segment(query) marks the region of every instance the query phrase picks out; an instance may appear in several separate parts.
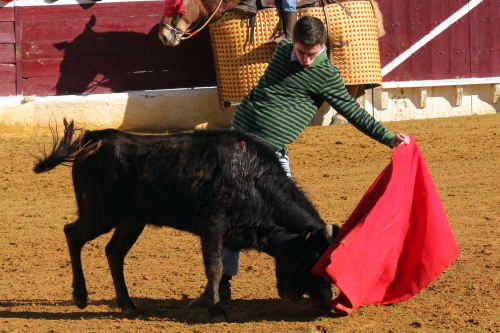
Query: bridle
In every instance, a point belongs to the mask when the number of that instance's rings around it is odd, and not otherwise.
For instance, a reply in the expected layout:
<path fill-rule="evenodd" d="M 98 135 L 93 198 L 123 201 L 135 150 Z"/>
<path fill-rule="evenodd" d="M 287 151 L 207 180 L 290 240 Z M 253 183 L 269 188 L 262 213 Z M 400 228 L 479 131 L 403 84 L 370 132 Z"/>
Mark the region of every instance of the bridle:
<path fill-rule="evenodd" d="M 177 42 L 188 39 L 192 37 L 201 31 L 211 20 L 220 7 L 224 0 L 220 0 L 217 6 L 205 23 L 202 27 L 191 33 L 189 28 L 185 32 L 178 28 L 177 25 L 182 15 L 179 13 L 175 14 L 172 24 L 161 22 L 160 21 L 160 25 L 163 26 L 171 32 Z"/>

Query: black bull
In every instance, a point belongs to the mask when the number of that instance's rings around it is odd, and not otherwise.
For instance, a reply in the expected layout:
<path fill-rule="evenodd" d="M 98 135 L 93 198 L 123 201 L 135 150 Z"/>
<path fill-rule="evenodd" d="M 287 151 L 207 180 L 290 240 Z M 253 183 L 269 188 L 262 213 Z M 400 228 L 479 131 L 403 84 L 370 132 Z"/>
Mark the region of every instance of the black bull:
<path fill-rule="evenodd" d="M 311 269 L 327 248 L 337 230 L 323 221 L 311 202 L 282 169 L 273 149 L 250 134 L 234 130 L 207 130 L 186 134 L 164 135 L 141 135 L 110 129 L 95 131 L 84 131 L 74 140 L 76 129 L 73 122 L 68 123 L 64 120 L 65 136 L 59 141 L 55 134 L 53 150 L 48 156 L 44 151 L 34 168 L 35 173 L 45 172 L 65 163 L 73 163 L 72 174 L 79 216 L 76 221 L 64 227 L 71 258 L 73 274 L 73 300 L 80 309 L 86 307 L 88 295 L 81 260 L 81 252 L 84 244 L 115 228 L 114 234 L 105 249 L 116 292 L 118 304 L 126 316 L 137 316 L 137 308 L 129 296 L 123 273 L 124 258 L 147 224 L 171 227 L 193 233 L 200 237 L 209 293 L 209 312 L 213 321 L 231 321 L 219 302 L 219 283 L 222 273 L 221 247 L 233 250 L 253 248 L 271 255 L 276 261 L 277 286 L 280 297 L 293 301 L 299 300 L 306 292 L 315 306 L 327 306 L 331 304 L 331 285 L 322 278 L 311 273 Z"/>

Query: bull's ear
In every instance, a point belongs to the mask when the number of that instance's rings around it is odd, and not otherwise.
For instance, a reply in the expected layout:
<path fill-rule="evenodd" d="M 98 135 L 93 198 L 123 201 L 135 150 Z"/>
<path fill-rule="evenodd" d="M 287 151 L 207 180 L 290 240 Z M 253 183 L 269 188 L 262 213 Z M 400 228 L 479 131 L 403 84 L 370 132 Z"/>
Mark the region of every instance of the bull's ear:
<path fill-rule="evenodd" d="M 337 247 L 338 245 L 339 244 L 335 242 L 335 238 L 339 232 L 341 230 L 340 229 L 337 225 L 331 226 L 333 225 L 326 225 L 323 230 L 323 233 L 326 239 L 332 246 Z"/>

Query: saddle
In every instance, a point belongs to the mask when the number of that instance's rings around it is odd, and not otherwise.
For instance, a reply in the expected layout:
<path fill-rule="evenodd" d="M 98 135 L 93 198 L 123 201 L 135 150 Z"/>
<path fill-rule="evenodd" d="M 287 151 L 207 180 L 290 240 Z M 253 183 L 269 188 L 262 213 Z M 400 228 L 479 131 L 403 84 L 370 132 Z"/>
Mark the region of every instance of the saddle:
<path fill-rule="evenodd" d="M 339 5 L 345 11 L 347 15 L 352 16 L 352 14 L 347 7 L 346 8 L 343 4 L 336 0 L 297 0 L 296 8 L 317 7 L 323 7 L 327 5 L 335 3 Z M 259 5 L 258 9 L 271 8 L 275 8 L 278 10 L 280 19 L 276 33 L 282 36 L 283 32 L 283 28 L 281 8 L 280 4 L 282 0 L 258 0 Z M 249 20 L 249 24 L 251 28 L 249 43 L 253 45 L 255 38 L 254 34 L 255 32 L 256 20 L 256 16 L 255 16 Z M 342 45 L 333 45 L 336 47 L 341 47 L 348 44 Z M 246 19 L 247 18 L 242 19 L 242 24 Z"/>
<path fill-rule="evenodd" d="M 320 7 L 321 5 L 322 0 L 298 0 L 297 3 L 297 8 L 310 7 Z M 280 0 L 260 0 L 260 1 L 262 8 L 279 8 L 276 3 L 282 1 Z"/>
<path fill-rule="evenodd" d="M 343 10 L 350 16 L 352 15 L 348 8 L 346 7 L 340 2 L 336 0 L 297 0 L 296 8 L 315 7 L 321 7 L 325 6 L 329 4 L 336 4 L 340 5 Z M 260 4 L 262 8 L 277 8 L 279 11 L 281 7 L 276 4 L 281 2 L 281 0 L 259 0 Z"/>

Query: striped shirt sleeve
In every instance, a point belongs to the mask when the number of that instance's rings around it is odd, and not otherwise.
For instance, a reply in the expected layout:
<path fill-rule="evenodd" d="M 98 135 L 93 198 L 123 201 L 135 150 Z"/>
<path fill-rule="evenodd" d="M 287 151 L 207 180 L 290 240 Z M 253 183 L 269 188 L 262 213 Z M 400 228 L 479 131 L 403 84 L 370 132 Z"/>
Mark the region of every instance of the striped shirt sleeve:
<path fill-rule="evenodd" d="M 327 102 L 338 112 L 343 116 L 355 127 L 363 133 L 385 145 L 391 147 L 391 142 L 395 135 L 372 117 L 365 109 L 361 108 L 359 104 L 348 92 L 338 70 L 332 66 L 334 69 L 325 83 L 321 92 L 322 98 Z"/>

